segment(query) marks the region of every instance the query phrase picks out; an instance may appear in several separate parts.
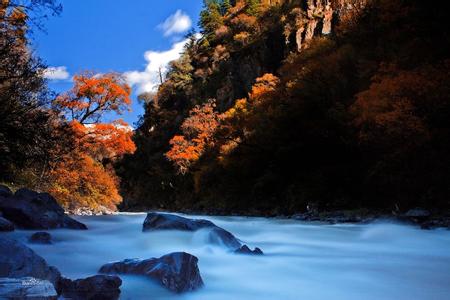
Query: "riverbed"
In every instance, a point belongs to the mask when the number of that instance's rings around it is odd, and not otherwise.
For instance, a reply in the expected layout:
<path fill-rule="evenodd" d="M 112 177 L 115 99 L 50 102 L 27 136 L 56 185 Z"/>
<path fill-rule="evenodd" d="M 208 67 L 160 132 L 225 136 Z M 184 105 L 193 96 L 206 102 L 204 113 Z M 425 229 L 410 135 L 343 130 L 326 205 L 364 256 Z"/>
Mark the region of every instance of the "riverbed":
<path fill-rule="evenodd" d="M 171 252 L 184 251 L 199 257 L 199 269 L 206 286 L 196 292 L 180 295 L 169 292 L 146 278 L 137 276 L 120 276 L 123 280 L 121 299 L 228 300 L 232 299 L 255 300 L 267 299 L 296 300 L 300 299 L 317 300 L 331 299 L 356 300 L 366 299 L 445 300 L 450 299 L 450 231 L 444 229 L 422 230 L 417 227 L 379 221 L 371 224 L 341 224 L 333 225 L 303 222 L 287 219 L 250 218 L 246 217 L 202 217 L 210 220 L 229 231 L 251 247 L 257 246 L 264 251 L 265 256 L 252 256 L 231 254 L 225 249 L 207 243 L 207 235 L 204 231 L 192 232 L 168 231 L 142 232 L 142 224 L 146 215 L 137 213 L 106 216 L 76 217 L 90 228 L 86 231 L 68 230 L 50 230 L 54 241 L 52 245 L 27 244 L 52 265 L 56 266 L 64 276 L 74 279 L 95 275 L 100 266 L 108 262 L 132 258 L 143 258 L 159 257 Z M 7 234 L 25 242 L 34 231 L 18 230 Z M 194 218 L 201 216 L 188 216 Z"/>

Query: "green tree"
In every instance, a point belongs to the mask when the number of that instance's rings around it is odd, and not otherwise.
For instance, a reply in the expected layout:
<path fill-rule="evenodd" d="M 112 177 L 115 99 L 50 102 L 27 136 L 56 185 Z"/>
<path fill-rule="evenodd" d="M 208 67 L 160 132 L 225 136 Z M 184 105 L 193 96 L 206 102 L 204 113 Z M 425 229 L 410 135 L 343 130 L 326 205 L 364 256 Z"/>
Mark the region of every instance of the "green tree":
<path fill-rule="evenodd" d="M 220 7 L 221 13 L 223 15 L 225 15 L 232 6 L 230 0 L 223 0 Z"/>
<path fill-rule="evenodd" d="M 260 7 L 261 1 L 259 0 L 246 0 L 246 13 L 250 15 L 254 16 L 258 15 Z"/>
<path fill-rule="evenodd" d="M 223 23 L 223 20 L 221 12 L 221 7 L 220 3 L 216 0 L 204 0 L 204 8 L 200 14 L 200 19 L 199 24 L 202 29 L 202 33 L 206 39 L 210 39 L 214 34 L 216 29 L 220 27 Z"/>

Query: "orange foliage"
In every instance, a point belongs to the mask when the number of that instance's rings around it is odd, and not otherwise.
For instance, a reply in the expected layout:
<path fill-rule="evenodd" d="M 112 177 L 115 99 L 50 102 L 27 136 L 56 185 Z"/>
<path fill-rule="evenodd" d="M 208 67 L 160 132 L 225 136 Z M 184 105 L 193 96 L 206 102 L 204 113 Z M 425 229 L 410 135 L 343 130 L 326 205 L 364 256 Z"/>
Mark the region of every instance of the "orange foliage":
<path fill-rule="evenodd" d="M 103 206 L 115 211 L 115 207 L 122 199 L 118 192 L 118 180 L 114 173 L 108 170 L 101 164 L 88 155 L 75 151 L 54 166 L 50 175 L 53 181 L 49 192 L 55 196 L 65 208 L 72 209 L 79 207 L 87 207 L 96 210 Z"/>
<path fill-rule="evenodd" d="M 243 31 L 233 36 L 233 38 L 234 40 L 242 45 L 247 45 L 250 41 L 250 34 L 248 32 L 244 31 Z"/>
<path fill-rule="evenodd" d="M 275 91 L 275 89 L 279 82 L 279 78 L 269 73 L 267 73 L 263 75 L 263 76 L 256 79 L 256 83 L 253 85 L 252 90 L 249 96 L 254 102 L 262 100 L 262 98 L 266 97 L 266 95 L 271 93 Z"/>
<path fill-rule="evenodd" d="M 54 103 L 70 120 L 69 124 L 74 140 L 73 151 L 65 157 L 64 161 L 53 164 L 51 175 L 53 183 L 51 191 L 66 208 L 85 206 L 94 210 L 101 206 L 105 206 L 112 210 L 122 200 L 118 192 L 118 179 L 110 163 L 123 155 L 135 152 L 136 146 L 132 140 L 133 130 L 121 119 L 108 123 L 99 123 L 103 113 L 112 112 L 120 114 L 131 105 L 130 95 L 131 90 L 122 77 L 116 74 L 93 75 L 83 74 L 74 77 L 74 87 L 69 92 L 58 97 Z"/>
<path fill-rule="evenodd" d="M 368 142 L 376 140 L 386 142 L 386 144 L 391 144 L 395 141 L 406 146 L 425 138 L 430 134 L 424 121 L 427 120 L 421 115 L 428 110 L 426 108 L 432 103 L 438 105 L 435 99 L 441 99 L 437 91 L 441 91 L 440 85 L 445 85 L 444 80 L 439 79 L 439 73 L 433 70 L 407 71 L 398 72 L 390 67 L 389 73 L 397 73 L 397 75 L 391 76 L 380 76 L 375 78 L 369 89 L 357 95 L 357 99 L 352 109 L 356 116 L 355 123 L 360 129 L 360 138 L 362 142 Z"/>
<path fill-rule="evenodd" d="M 183 135 L 176 135 L 170 141 L 171 149 L 166 153 L 166 157 L 173 162 L 179 173 L 183 174 L 187 173 L 194 163 L 198 161 L 207 149 L 211 149 L 216 145 L 220 153 L 218 161 L 225 162 L 225 156 L 229 155 L 234 149 L 240 145 L 247 135 L 251 134 L 255 126 L 260 122 L 259 117 L 267 117 L 267 112 L 270 114 L 272 110 L 266 103 L 265 99 L 272 99 L 279 81 L 278 77 L 271 74 L 266 74 L 256 80 L 248 99 L 240 99 L 236 101 L 234 106 L 222 114 L 218 115 L 214 109 L 216 104 L 211 100 L 202 106 L 196 106 L 190 111 L 190 115 L 183 123 L 181 127 Z"/>
<path fill-rule="evenodd" d="M 215 105 L 215 101 L 209 101 L 203 105 L 194 107 L 190 112 L 190 116 L 184 121 L 181 127 L 183 134 L 182 136 L 178 135 L 174 136 L 170 141 L 171 149 L 166 153 L 166 157 L 173 162 L 179 173 L 184 174 L 188 171 L 192 164 L 198 160 L 204 152 L 206 148 L 214 145 L 214 141 L 213 137 L 215 132 L 219 125 L 219 119 L 217 113 L 214 109 Z"/>
<path fill-rule="evenodd" d="M 258 21 L 256 17 L 248 15 L 244 13 L 242 13 L 230 20 L 233 27 L 237 30 L 242 31 L 254 31 L 257 27 L 257 21 Z"/>
<path fill-rule="evenodd" d="M 70 124 L 76 138 L 77 144 L 78 142 L 77 148 L 100 160 L 106 158 L 110 159 L 123 156 L 125 154 L 132 153 L 137 149 L 132 139 L 133 132 L 123 120 L 117 120 L 111 123 L 101 123 L 88 125 L 83 125 L 76 121 L 72 121 Z"/>
<path fill-rule="evenodd" d="M 269 73 L 268 73 L 256 79 L 256 83 L 254 84 L 247 100 L 246 98 L 236 100 L 234 106 L 219 116 L 221 123 L 219 132 L 221 137 L 224 137 L 219 148 L 219 161 L 226 164 L 226 156 L 230 154 L 247 138 L 253 133 L 256 127 L 269 120 L 273 116 L 276 109 L 273 105 L 276 98 L 274 94 L 279 83 L 279 78 Z"/>
<path fill-rule="evenodd" d="M 74 76 L 74 87 L 68 92 L 58 97 L 54 102 L 55 106 L 67 114 L 72 120 L 76 120 L 81 124 L 98 122 L 102 113 L 113 111 L 118 114 L 122 114 L 124 110 L 129 109 L 131 102 L 130 96 L 131 92 L 130 86 L 126 83 L 124 78 L 118 74 L 112 73 L 97 75 L 90 73 L 86 73 L 80 75 Z"/>

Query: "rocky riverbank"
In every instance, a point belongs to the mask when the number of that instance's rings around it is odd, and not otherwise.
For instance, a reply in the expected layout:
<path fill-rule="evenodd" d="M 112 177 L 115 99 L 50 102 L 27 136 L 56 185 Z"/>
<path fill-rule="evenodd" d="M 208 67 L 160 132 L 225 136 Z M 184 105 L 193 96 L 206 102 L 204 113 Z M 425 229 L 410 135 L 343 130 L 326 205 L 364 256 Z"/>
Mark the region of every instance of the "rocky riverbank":
<path fill-rule="evenodd" d="M 167 254 L 159 258 L 137 259 L 126 258 L 122 261 L 114 262 L 99 262 L 98 274 L 75 280 L 67 278 L 56 268 L 47 264 L 45 260 L 25 244 L 6 235 L 0 235 L 0 299 L 55 299 L 62 297 L 76 300 L 89 299 L 118 299 L 120 295 L 121 278 L 116 275 L 129 274 L 145 276 L 171 291 L 177 293 L 189 292 L 201 288 L 204 284 L 198 265 L 198 258 L 186 252 L 175 252 Z M 86 225 L 68 216 L 51 195 L 26 189 L 20 189 L 14 193 L 5 187 L 1 187 L 0 202 L 0 230 L 6 232 L 17 229 L 38 230 L 28 237 L 27 243 L 45 245 L 51 247 L 55 245 L 51 233 L 41 230 L 63 229 L 84 230 L 88 229 Z M 218 226 L 209 220 L 199 219 L 190 219 L 171 214 L 155 213 L 148 213 L 142 227 L 144 232 L 167 230 L 192 231 L 206 231 L 209 237 L 207 242 L 227 249 L 229 253 L 251 255 L 261 255 L 264 253 L 258 248 L 252 250 L 230 232 Z"/>
<path fill-rule="evenodd" d="M 350 223 L 369 223 L 379 221 L 385 221 L 403 223 L 421 227 L 423 229 L 447 228 L 450 229 L 450 211 L 437 211 L 420 208 L 414 208 L 403 211 L 388 211 L 365 209 L 356 209 L 336 210 L 320 211 L 316 209 L 310 209 L 304 212 L 292 214 L 284 214 L 273 211 L 234 211 L 210 209 L 201 210 L 181 209 L 176 211 L 189 215 L 222 216 L 237 216 L 252 217 L 281 218 L 292 219 L 300 221 L 315 222 L 321 222 L 329 224 Z M 139 212 L 152 210 L 151 208 L 145 207 L 136 207 L 134 208 L 128 208 L 123 212 Z M 158 209 L 158 211 L 166 211 L 163 209 Z"/>

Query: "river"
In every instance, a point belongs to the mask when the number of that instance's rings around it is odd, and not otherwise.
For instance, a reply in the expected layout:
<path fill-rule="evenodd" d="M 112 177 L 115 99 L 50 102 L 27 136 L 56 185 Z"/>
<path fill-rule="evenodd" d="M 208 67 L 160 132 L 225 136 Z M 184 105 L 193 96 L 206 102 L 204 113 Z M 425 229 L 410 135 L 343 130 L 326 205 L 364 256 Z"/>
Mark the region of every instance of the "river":
<path fill-rule="evenodd" d="M 255 299 L 306 300 L 326 299 L 361 300 L 381 299 L 430 300 L 450 299 L 450 231 L 442 229 L 427 231 L 411 226 L 382 222 L 361 225 L 349 224 L 330 225 L 302 222 L 286 219 L 249 218 L 243 217 L 205 217 L 231 232 L 248 245 L 260 247 L 264 252 L 264 256 L 233 255 L 224 249 L 207 244 L 205 232 L 184 232 L 174 231 L 142 232 L 142 225 L 146 214 L 118 214 L 120 215 L 76 218 L 90 227 L 88 231 L 63 230 L 50 230 L 55 243 L 51 245 L 28 245 L 61 271 L 63 275 L 74 279 L 94 275 L 103 263 L 130 258 L 144 258 L 158 257 L 171 252 L 184 251 L 199 257 L 199 266 L 205 285 L 201 290 L 181 295 L 173 294 L 144 277 L 120 276 L 123 280 L 121 299 L 233 300 L 238 299 L 251 300 Z M 9 234 L 25 242 L 32 231 L 18 230 Z"/>

